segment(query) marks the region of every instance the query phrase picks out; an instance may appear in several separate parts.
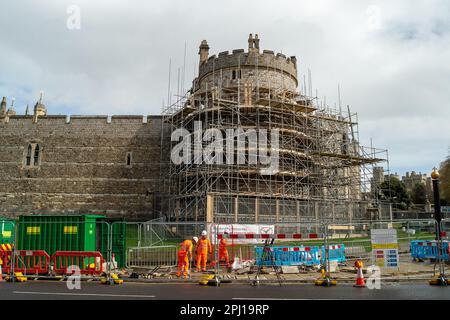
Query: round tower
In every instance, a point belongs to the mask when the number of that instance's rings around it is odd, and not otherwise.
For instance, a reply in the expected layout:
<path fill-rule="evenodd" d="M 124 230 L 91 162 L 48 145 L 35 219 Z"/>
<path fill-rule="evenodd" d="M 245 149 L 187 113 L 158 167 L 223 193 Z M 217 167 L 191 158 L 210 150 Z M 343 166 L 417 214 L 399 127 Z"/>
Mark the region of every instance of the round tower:
<path fill-rule="evenodd" d="M 264 50 L 260 53 L 259 40 L 257 33 L 254 38 L 250 33 L 248 40 L 248 50 L 240 49 L 234 49 L 231 53 L 228 51 L 221 52 L 217 55 L 208 56 L 209 50 L 206 40 L 203 40 L 200 46 L 200 61 L 198 77 L 194 81 L 193 92 L 203 92 L 210 91 L 213 87 L 235 89 L 244 88 L 244 84 L 262 91 L 284 91 L 288 93 L 292 96 L 296 93 L 298 84 L 297 73 L 297 61 L 295 56 L 287 57 L 281 53 L 276 54 L 270 50 Z"/>

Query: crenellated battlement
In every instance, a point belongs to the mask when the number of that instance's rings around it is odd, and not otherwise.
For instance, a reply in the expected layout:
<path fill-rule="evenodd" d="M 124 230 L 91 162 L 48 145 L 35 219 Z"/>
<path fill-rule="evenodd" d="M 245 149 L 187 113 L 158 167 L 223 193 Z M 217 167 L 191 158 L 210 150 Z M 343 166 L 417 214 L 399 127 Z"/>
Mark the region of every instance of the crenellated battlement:
<path fill-rule="evenodd" d="M 295 56 L 287 57 L 284 54 L 280 53 L 275 54 L 273 51 L 265 50 L 261 53 L 255 52 L 245 52 L 244 49 L 236 49 L 231 52 L 227 51 L 220 52 L 218 56 L 214 55 L 210 56 L 207 60 L 201 63 L 199 69 L 199 78 L 200 80 L 207 75 L 213 72 L 217 72 L 221 69 L 246 68 L 256 68 L 276 70 L 288 74 L 298 82 L 297 77 L 297 60 Z"/>
<path fill-rule="evenodd" d="M 0 121 L 0 124 L 13 126 L 14 124 L 27 123 L 29 122 L 35 124 L 39 123 L 52 124 L 50 123 L 59 124 L 84 124 L 88 125 L 103 124 L 136 124 L 141 123 L 145 125 L 150 123 L 154 120 L 159 120 L 163 117 L 160 115 L 114 115 L 110 116 L 106 115 L 50 115 L 40 116 L 36 118 L 32 115 L 12 115 L 14 116 L 9 116 L 7 121 Z"/>

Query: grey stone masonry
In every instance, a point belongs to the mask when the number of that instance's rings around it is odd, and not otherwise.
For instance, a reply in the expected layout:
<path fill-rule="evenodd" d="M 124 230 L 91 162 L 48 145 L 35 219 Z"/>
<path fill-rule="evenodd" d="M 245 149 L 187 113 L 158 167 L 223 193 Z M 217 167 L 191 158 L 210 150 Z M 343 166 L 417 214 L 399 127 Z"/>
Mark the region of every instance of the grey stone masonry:
<path fill-rule="evenodd" d="M 32 116 L 11 116 L 8 122 L 0 122 L 0 216 L 14 217 L 20 214 L 39 213 L 54 213 L 75 212 L 79 213 L 102 212 L 110 216 L 125 216 L 129 219 L 151 219 L 155 212 L 155 194 L 159 193 L 161 188 L 160 171 L 165 169 L 161 165 L 161 116 L 113 116 L 109 118 L 105 116 L 40 116 L 35 124 Z M 34 152 L 27 161 L 28 148 Z M 131 164 L 127 164 L 128 153 L 131 153 Z M 39 146 L 35 164 L 35 145 Z"/>

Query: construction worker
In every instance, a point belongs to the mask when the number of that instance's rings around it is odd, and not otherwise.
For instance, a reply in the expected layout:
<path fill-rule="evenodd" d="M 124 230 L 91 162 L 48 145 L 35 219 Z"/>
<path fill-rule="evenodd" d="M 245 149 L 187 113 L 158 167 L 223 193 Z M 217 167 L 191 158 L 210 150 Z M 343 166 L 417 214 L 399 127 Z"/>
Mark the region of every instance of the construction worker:
<path fill-rule="evenodd" d="M 205 230 L 201 232 L 201 237 L 198 242 L 196 250 L 197 256 L 197 271 L 206 271 L 206 265 L 208 258 L 208 253 L 212 253 L 212 246 L 210 241 L 207 237 L 207 231 Z"/>
<path fill-rule="evenodd" d="M 219 243 L 219 264 L 220 262 L 220 261 L 225 260 L 227 268 L 229 268 L 230 267 L 229 256 L 227 249 L 227 242 L 225 238 L 223 236 Z"/>
<path fill-rule="evenodd" d="M 180 246 L 178 253 L 178 270 L 177 275 L 179 278 L 182 274 L 184 278 L 187 278 L 187 276 L 189 268 L 189 264 L 191 257 L 192 259 L 192 254 L 193 246 L 198 242 L 198 238 L 194 236 L 191 240 L 186 240 L 181 243 Z"/>

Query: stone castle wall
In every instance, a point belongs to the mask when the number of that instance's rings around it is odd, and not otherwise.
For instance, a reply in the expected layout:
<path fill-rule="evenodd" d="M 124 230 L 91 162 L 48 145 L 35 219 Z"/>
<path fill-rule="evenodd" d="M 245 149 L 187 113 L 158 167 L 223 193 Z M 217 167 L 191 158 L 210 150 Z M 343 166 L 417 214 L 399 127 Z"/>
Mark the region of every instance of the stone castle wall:
<path fill-rule="evenodd" d="M 61 213 L 65 212 L 82 213 L 98 212 L 113 216 L 126 216 L 128 220 L 138 219 L 142 220 L 151 219 L 158 201 L 157 195 L 160 190 L 160 173 L 161 116 L 149 116 L 146 123 L 142 116 L 113 116 L 109 119 L 105 116 L 73 116 L 69 119 L 65 116 L 49 116 L 39 117 L 36 123 L 32 123 L 32 116 L 12 116 L 7 123 L 0 123 L 0 216 L 14 217 L 20 214 L 39 213 Z M 38 144 L 40 149 L 38 166 L 26 166 L 28 144 Z M 131 163 L 126 165 L 129 152 Z"/>

